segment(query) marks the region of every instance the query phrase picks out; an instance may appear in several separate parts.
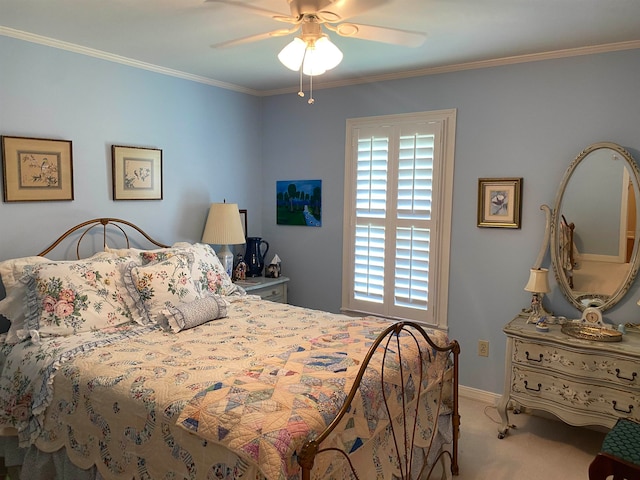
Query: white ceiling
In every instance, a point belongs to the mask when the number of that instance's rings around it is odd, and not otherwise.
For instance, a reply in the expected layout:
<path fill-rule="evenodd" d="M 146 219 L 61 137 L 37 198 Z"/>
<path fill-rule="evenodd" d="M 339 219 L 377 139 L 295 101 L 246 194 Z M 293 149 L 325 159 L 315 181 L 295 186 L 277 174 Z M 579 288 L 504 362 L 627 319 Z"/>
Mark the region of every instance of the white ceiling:
<path fill-rule="evenodd" d="M 423 32 L 428 36 L 422 46 L 413 48 L 343 37 L 329 33 L 332 40 L 344 52 L 344 60 L 335 69 L 314 80 L 316 88 L 323 83 L 334 85 L 387 76 L 398 72 L 441 71 L 446 67 L 467 68 L 472 65 L 495 64 L 494 60 L 520 61 L 524 59 L 547 58 L 547 53 L 571 49 L 576 53 L 634 48 L 640 48 L 640 0 L 338 0 L 346 4 L 330 7 L 339 11 L 374 6 L 359 15 L 347 18 L 350 22 Z M 268 32 L 288 26 L 256 11 L 231 5 L 192 0 L 0 0 L 0 34 L 11 36 L 160 70 L 256 94 L 265 94 L 298 89 L 298 74 L 283 67 L 275 56 L 294 36 L 273 38 L 222 49 L 213 49 L 211 45 L 242 37 Z M 289 15 L 288 0 L 236 0 L 263 9 Z"/>

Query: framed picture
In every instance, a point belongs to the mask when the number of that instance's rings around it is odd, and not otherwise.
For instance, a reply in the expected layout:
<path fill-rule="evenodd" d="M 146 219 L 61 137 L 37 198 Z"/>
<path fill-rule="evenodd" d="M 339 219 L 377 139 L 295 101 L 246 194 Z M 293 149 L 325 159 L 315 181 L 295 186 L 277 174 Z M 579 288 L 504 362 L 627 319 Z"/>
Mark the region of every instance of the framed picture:
<path fill-rule="evenodd" d="M 522 197 L 521 197 L 523 178 L 478 178 L 478 227 L 521 228 Z"/>
<path fill-rule="evenodd" d="M 162 171 L 162 149 L 121 146 L 112 145 L 112 154 L 113 200 L 161 200 L 163 196 Z"/>
<path fill-rule="evenodd" d="M 243 225 L 243 229 L 245 238 L 247 237 L 247 231 L 248 233 L 247 224 L 247 210 L 245 209 L 239 209 L 240 216 L 242 225 Z"/>
<path fill-rule="evenodd" d="M 277 225 L 295 225 L 317 227 L 321 227 L 322 223 L 322 180 L 287 180 L 276 182 L 276 195 Z"/>
<path fill-rule="evenodd" d="M 3 177 L 4 202 L 46 201 L 68 201 L 74 199 L 72 154 L 72 142 L 67 140 L 39 139 L 35 138 L 2 136 Z"/>

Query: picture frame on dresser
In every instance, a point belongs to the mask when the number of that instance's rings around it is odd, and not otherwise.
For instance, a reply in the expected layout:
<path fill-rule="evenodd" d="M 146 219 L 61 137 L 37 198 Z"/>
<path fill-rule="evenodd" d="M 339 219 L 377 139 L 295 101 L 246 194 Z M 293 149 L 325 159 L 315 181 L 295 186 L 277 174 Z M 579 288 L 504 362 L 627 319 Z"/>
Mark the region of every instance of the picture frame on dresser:
<path fill-rule="evenodd" d="M 522 190 L 523 178 L 519 177 L 512 177 L 508 178 L 478 178 L 477 227 L 510 228 L 517 229 L 521 228 L 522 196 Z"/>
<path fill-rule="evenodd" d="M 3 192 L 4 202 L 56 201 L 70 201 L 74 199 L 72 140 L 64 140 L 24 137 L 2 136 Z"/>
<path fill-rule="evenodd" d="M 112 166 L 113 200 L 163 200 L 162 149 L 112 145 Z"/>

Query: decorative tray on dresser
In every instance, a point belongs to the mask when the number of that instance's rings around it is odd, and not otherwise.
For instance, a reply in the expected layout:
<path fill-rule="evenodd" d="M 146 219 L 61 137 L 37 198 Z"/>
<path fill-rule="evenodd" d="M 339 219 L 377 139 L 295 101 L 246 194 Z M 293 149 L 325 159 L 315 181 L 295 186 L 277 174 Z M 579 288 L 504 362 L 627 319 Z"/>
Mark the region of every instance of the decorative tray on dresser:
<path fill-rule="evenodd" d="M 549 325 L 549 332 L 538 332 L 534 324 L 526 324 L 526 319 L 518 316 L 503 328 L 507 337 L 504 394 L 497 408 L 502 421 L 498 436 L 503 439 L 509 428 L 508 407 L 512 401 L 516 412 L 522 406 L 552 413 L 565 422 L 575 426 L 598 425 L 610 428 L 622 417 L 640 421 L 640 334 L 632 331 L 624 335 L 621 341 L 613 342 L 586 340 L 567 335 L 559 324 Z"/>

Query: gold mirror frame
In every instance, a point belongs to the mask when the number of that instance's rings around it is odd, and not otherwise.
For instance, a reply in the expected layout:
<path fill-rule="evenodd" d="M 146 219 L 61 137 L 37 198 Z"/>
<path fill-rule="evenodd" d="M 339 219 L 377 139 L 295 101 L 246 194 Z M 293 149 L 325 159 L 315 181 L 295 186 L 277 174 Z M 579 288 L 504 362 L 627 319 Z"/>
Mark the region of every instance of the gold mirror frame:
<path fill-rule="evenodd" d="M 598 301 L 596 306 L 603 311 L 607 310 L 615 305 L 623 298 L 630 288 L 637 275 L 640 264 L 639 245 L 640 241 L 638 228 L 640 224 L 638 217 L 640 210 L 640 190 L 640 172 L 631 154 L 621 146 L 610 142 L 601 142 L 592 145 L 583 150 L 568 167 L 557 193 L 552 216 L 550 234 L 551 252 L 551 258 L 556 280 L 562 293 L 573 306 L 582 311 L 590 305 L 581 301 L 584 295 L 574 295 L 562 263 L 560 247 L 562 233 L 559 225 L 562 220 L 562 202 L 568 184 L 576 169 L 589 154 L 600 149 L 611 149 L 623 158 L 629 170 L 630 179 L 633 183 L 636 201 L 638 208 L 636 212 L 636 224 L 634 245 L 629 263 L 630 267 L 625 279 L 611 295 L 599 295 L 597 291 L 585 298 L 592 298 Z"/>

